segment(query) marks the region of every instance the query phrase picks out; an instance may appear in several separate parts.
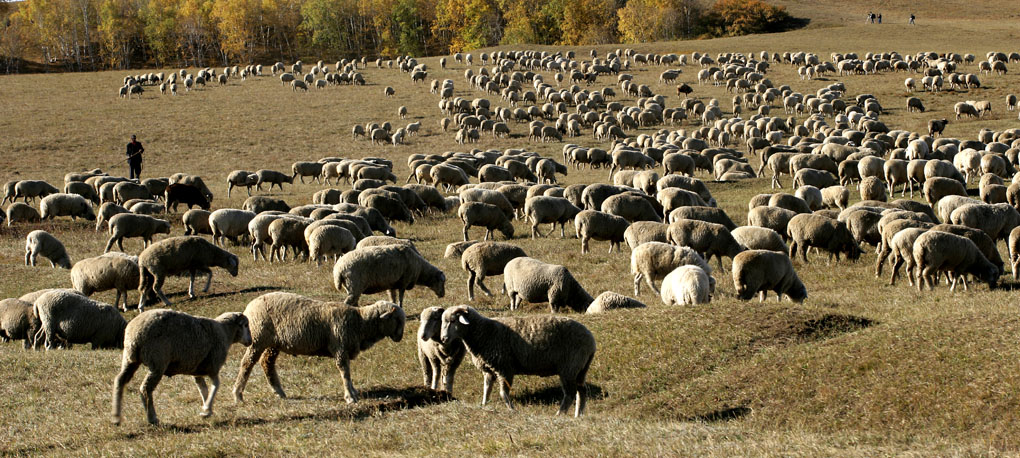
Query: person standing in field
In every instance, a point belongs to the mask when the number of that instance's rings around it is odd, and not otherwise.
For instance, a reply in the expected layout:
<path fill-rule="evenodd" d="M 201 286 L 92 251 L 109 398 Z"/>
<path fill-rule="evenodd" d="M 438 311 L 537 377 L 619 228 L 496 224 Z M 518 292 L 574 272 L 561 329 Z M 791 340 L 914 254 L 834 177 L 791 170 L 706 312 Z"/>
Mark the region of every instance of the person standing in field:
<path fill-rule="evenodd" d="M 126 150 L 127 160 L 129 167 L 130 179 L 140 179 L 142 162 L 142 153 L 144 152 L 144 148 L 141 143 L 137 141 L 135 135 L 131 135 L 131 141 L 127 146 Z"/>
<path fill-rule="evenodd" d="M 882 23 L 882 15 L 880 12 L 877 16 L 877 23 L 880 24 Z"/>
<path fill-rule="evenodd" d="M 915 25 L 915 16 L 914 14 L 910 14 L 909 19 L 909 24 L 911 25 Z"/>

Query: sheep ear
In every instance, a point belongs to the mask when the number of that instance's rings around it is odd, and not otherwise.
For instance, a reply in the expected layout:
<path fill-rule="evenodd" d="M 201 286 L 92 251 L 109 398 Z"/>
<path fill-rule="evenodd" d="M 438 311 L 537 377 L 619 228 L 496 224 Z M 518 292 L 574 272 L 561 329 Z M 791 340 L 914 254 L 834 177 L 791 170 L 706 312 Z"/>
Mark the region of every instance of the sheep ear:
<path fill-rule="evenodd" d="M 459 322 L 464 325 L 469 325 L 469 322 L 464 315 L 460 315 L 459 318 Z"/>

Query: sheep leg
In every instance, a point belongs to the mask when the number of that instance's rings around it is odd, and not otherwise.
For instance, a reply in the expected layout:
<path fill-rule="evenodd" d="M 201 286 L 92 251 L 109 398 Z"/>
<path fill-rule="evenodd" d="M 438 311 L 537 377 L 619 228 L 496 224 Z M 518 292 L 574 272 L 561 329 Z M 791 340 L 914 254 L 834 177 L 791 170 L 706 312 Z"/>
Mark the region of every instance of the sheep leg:
<path fill-rule="evenodd" d="M 238 373 L 233 390 L 235 401 L 239 403 L 243 401 L 243 392 L 253 367 L 260 358 L 264 350 L 251 345 L 245 352 L 242 358 Z"/>
<path fill-rule="evenodd" d="M 220 384 L 218 374 L 213 374 L 209 375 L 210 381 L 212 386 L 206 397 L 202 388 L 205 386 L 204 380 L 200 377 L 196 377 L 196 384 L 199 380 L 203 380 L 199 386 L 200 391 L 203 391 L 204 400 L 203 408 L 200 416 L 204 418 L 211 416 L 213 413 L 213 402 Z"/>
<path fill-rule="evenodd" d="M 146 410 L 148 423 L 156 426 L 159 422 L 155 412 L 153 398 L 153 392 L 155 388 L 162 379 L 164 369 L 160 368 L 150 368 L 150 372 L 148 373 L 139 389 L 142 402 Z"/>
<path fill-rule="evenodd" d="M 457 361 L 455 360 L 453 364 L 444 365 L 442 368 L 442 375 L 443 391 L 448 393 L 452 393 L 452 389 L 454 378 L 455 373 L 457 369 L 456 365 Z"/>
<path fill-rule="evenodd" d="M 484 283 L 484 279 L 485 279 L 484 275 L 479 275 L 477 279 L 477 284 L 483 293 L 487 296 L 492 297 L 492 293 L 491 292 Z"/>
<path fill-rule="evenodd" d="M 342 349 L 337 356 L 337 366 L 341 373 L 341 377 L 344 383 L 344 395 L 345 401 L 349 404 L 354 403 L 358 401 L 359 395 L 352 383 L 350 372 L 349 361 L 343 353 Z"/>
<path fill-rule="evenodd" d="M 468 295 L 469 301 L 474 301 L 474 285 L 476 281 L 476 273 L 469 270 L 469 277 L 467 281 L 468 287 Z"/>
<path fill-rule="evenodd" d="M 208 293 L 209 290 L 211 285 L 212 272 L 210 269 L 207 273 L 207 277 L 205 286 L 203 289 L 203 293 Z"/>
<path fill-rule="evenodd" d="M 469 230 L 470 226 L 469 225 L 465 225 L 463 231 L 464 242 L 469 240 Z"/>
<path fill-rule="evenodd" d="M 418 352 L 418 357 L 422 373 L 424 386 L 430 388 L 434 387 L 432 382 L 433 376 L 432 362 L 420 349 Z"/>
<path fill-rule="evenodd" d="M 499 390 L 500 397 L 511 411 L 514 410 L 514 406 L 510 397 L 510 389 L 512 384 L 513 376 L 507 376 L 505 377 L 498 377 L 500 392 Z"/>
<path fill-rule="evenodd" d="M 904 261 L 898 257 L 896 257 L 893 262 L 891 269 L 892 271 L 890 279 L 890 286 L 895 285 L 896 280 L 898 276 L 900 267 L 902 266 Z M 909 276 L 909 268 L 908 270 L 908 278 Z"/>
<path fill-rule="evenodd" d="M 136 362 L 128 362 L 126 360 L 114 381 L 112 421 L 115 425 L 119 425 L 121 421 L 122 403 L 124 386 L 132 379 L 140 364 Z"/>
<path fill-rule="evenodd" d="M 190 277 L 188 293 L 189 299 L 193 299 L 197 297 L 196 296 L 194 290 L 194 284 L 195 280 L 196 272 L 197 271 L 193 270 L 191 271 L 190 272 Z"/>
<path fill-rule="evenodd" d="M 561 386 L 563 391 L 563 397 L 556 415 L 568 414 L 570 406 L 575 397 L 578 395 L 578 388 L 574 380 L 568 379 L 566 376 L 560 375 Z"/>
<path fill-rule="evenodd" d="M 486 405 L 490 396 L 492 388 L 492 384 L 495 377 L 495 374 L 488 372 L 484 372 L 483 389 L 483 393 L 481 405 L 484 406 Z"/>
<path fill-rule="evenodd" d="M 156 278 L 153 284 L 152 289 L 156 292 L 158 296 L 164 304 L 168 308 L 172 306 L 162 289 L 163 284 L 165 280 L 165 275 L 160 277 Z M 142 303 L 140 298 L 140 304 Z M 140 309 L 141 312 L 141 306 Z"/>
<path fill-rule="evenodd" d="M 266 376 L 268 381 L 276 394 L 281 398 L 285 399 L 286 395 L 282 387 L 276 367 L 276 362 L 279 355 L 279 350 L 275 348 L 269 348 L 264 352 L 259 360 L 259 362 Z"/>
<path fill-rule="evenodd" d="M 633 281 L 634 285 L 635 296 L 639 295 L 640 293 L 640 286 L 641 280 L 643 276 L 641 273 L 636 273 L 635 272 Z"/>

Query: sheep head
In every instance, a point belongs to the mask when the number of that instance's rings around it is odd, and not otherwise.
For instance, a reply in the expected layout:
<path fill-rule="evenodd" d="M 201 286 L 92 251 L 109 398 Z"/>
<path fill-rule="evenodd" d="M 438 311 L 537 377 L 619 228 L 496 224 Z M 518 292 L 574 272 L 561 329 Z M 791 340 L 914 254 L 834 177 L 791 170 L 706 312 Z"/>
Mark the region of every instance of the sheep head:
<path fill-rule="evenodd" d="M 418 334 L 418 339 L 423 342 L 428 340 L 439 341 L 442 324 L 442 315 L 445 310 L 441 307 L 428 307 L 421 312 L 420 319 L 420 326 Z"/>
<path fill-rule="evenodd" d="M 441 330 L 440 341 L 445 344 L 453 342 L 462 338 L 470 325 L 480 317 L 474 309 L 468 306 L 463 305 L 451 308 L 443 312 Z"/>

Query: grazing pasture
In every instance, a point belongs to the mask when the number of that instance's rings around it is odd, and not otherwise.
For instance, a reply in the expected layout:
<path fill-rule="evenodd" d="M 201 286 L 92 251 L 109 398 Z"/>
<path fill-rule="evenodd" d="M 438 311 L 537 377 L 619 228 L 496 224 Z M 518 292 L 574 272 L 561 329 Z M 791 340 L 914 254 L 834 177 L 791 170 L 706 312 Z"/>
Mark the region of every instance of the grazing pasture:
<path fill-rule="evenodd" d="M 860 260 L 827 263 L 821 251 L 793 264 L 809 295 L 804 303 L 737 300 L 727 257 L 721 269 L 712 261 L 716 290 L 709 304 L 667 307 L 649 287 L 635 297 L 649 307 L 587 315 L 560 311 L 588 327 L 598 346 L 587 377 L 588 404 L 585 417 L 552 416 L 562 396 L 558 379 L 520 376 L 513 387 L 514 412 L 495 398 L 481 408 L 482 376 L 467 360 L 459 369 L 452 397 L 424 388 L 415 350 L 417 317 L 425 307 L 468 304 L 467 279 L 458 259 L 443 258 L 447 244 L 463 239 L 463 225 L 455 210 L 416 216 L 414 223 L 392 222 L 398 237 L 411 239 L 423 257 L 447 274 L 444 298 L 420 284 L 403 297 L 408 319 L 401 342 L 382 341 L 350 363 L 361 401 L 345 405 L 341 375 L 332 359 L 285 356 L 277 364 L 288 399 L 277 398 L 259 368 L 254 369 L 241 405 L 229 394 L 245 348 L 232 346 L 221 374 L 220 398 L 213 417 L 200 419 L 195 386 L 186 376 L 162 380 L 154 396 L 163 426 L 148 427 L 137 393 L 141 375 L 128 384 L 122 425 L 110 424 L 111 385 L 121 363 L 120 350 L 63 349 L 24 352 L 20 343 L 0 343 L 0 452 L 7 454 L 332 454 L 339 450 L 375 455 L 497 454 L 668 455 L 833 455 L 1014 453 L 1020 444 L 1020 346 L 1016 284 L 1009 262 L 996 290 L 973 280 L 967 292 L 942 285 L 929 292 L 874 276 L 875 248 L 868 245 Z M 201 176 L 215 195 L 211 209 L 240 208 L 248 195 L 238 186 L 226 198 L 226 178 L 231 171 L 269 169 L 290 173 L 292 163 L 329 157 L 390 159 L 399 185 L 409 175 L 407 155 L 519 147 L 562 162 L 565 143 L 610 149 L 610 142 L 593 140 L 590 126 L 563 141 L 529 142 L 527 124 L 509 121 L 509 139 L 482 132 L 477 143 L 461 145 L 440 128 L 439 95 L 429 93 L 428 81 L 452 79 L 455 97 L 490 99 L 495 107 L 509 104 L 468 84 L 463 75 L 468 66 L 451 60 L 443 70 L 435 58 L 420 58 L 429 67 L 425 84 L 413 84 L 410 74 L 370 63 L 361 70 L 367 84 L 296 91 L 273 76 L 250 77 L 161 96 L 155 86 L 129 99 L 117 96 L 126 72 L 0 76 L 0 176 L 5 180 L 44 180 L 62 187 L 65 173 L 98 168 L 115 176 L 128 175 L 123 148 L 132 133 L 145 145 L 142 178 L 166 177 L 179 172 Z M 1003 18 L 917 25 L 815 27 L 783 34 L 700 41 L 595 47 L 600 57 L 619 47 L 643 53 L 810 52 L 827 62 L 832 52 L 973 53 L 982 61 L 987 51 L 1017 52 L 1018 25 Z M 850 105 L 857 94 L 873 94 L 884 108 L 880 118 L 889 128 L 927 133 L 929 119 L 948 118 L 944 136 L 973 141 L 983 128 L 999 131 L 1020 127 L 1016 111 L 1006 111 L 1005 95 L 1020 92 L 1020 62 L 1009 62 L 1007 75 L 980 74 L 976 62 L 957 69 L 981 77 L 981 88 L 907 93 L 903 79 L 922 74 L 895 72 L 800 79 L 797 66 L 774 61 L 765 77 L 805 95 L 841 81 Z M 211 291 L 187 299 L 187 277 L 169 277 L 165 287 L 175 309 L 206 318 L 243 310 L 252 298 L 280 290 L 338 303 L 347 296 L 333 288 L 332 263 L 253 261 L 247 245 L 225 245 L 241 261 L 236 278 L 214 268 Z M 73 262 L 101 254 L 110 235 L 90 221 L 62 218 L 0 227 L 0 299 L 48 288 L 71 288 L 68 270 L 24 266 L 25 236 L 43 228 L 63 242 Z M 632 297 L 629 249 L 608 251 L 608 242 L 593 240 L 584 255 L 569 223 L 566 237 L 530 238 L 530 223 L 514 219 L 514 242 L 533 258 L 566 267 L 592 297 L 609 290 Z M 698 64 L 685 65 L 674 84 L 658 83 L 663 66 L 635 64 L 626 72 L 677 107 L 676 84 L 687 83 L 702 102 L 717 97 L 724 117 L 732 117 L 731 94 L 723 86 L 697 85 Z M 705 182 L 719 205 L 737 225 L 746 225 L 749 199 L 771 190 L 768 176 L 720 183 L 702 169 L 695 176 Z M 493 297 L 478 294 L 471 305 L 487 317 L 550 313 L 548 304 L 527 304 L 512 312 L 498 276 L 488 278 Z M 389 122 L 396 128 L 420 121 L 420 131 L 394 146 L 351 136 L 352 125 Z M 285 200 L 292 207 L 311 203 L 313 193 L 330 187 L 348 191 L 350 184 L 329 186 L 307 179 L 251 193 Z M 557 185 L 607 183 L 608 169 L 571 169 Z M 953 104 L 967 100 L 991 100 L 993 110 L 981 118 L 956 120 Z M 618 102 L 632 106 L 636 99 L 621 91 L 614 75 L 602 75 L 588 89 L 615 88 Z M 701 127 L 694 117 L 677 126 L 657 125 L 627 131 L 628 136 Z M 171 236 L 183 235 L 182 209 L 171 215 Z M 926 112 L 909 112 L 904 102 L 909 95 L 922 99 Z M 806 120 L 807 114 L 787 114 L 774 102 L 771 115 Z M 113 304 L 116 290 L 94 294 L 91 298 Z M 125 251 L 137 256 L 142 242 L 127 238 Z M 387 297 L 383 294 L 365 294 L 361 306 Z M 588 47 L 577 47 L 577 60 L 590 60 Z M 782 177 L 783 192 L 792 192 L 789 175 Z M 541 71 L 546 82 L 556 85 L 552 72 Z M 128 290 L 130 304 L 138 301 L 138 290 Z M 849 203 L 861 200 L 853 185 Z M 1004 240 L 996 248 L 1009 260 Z M 978 182 L 967 184 L 976 199 Z"/>

